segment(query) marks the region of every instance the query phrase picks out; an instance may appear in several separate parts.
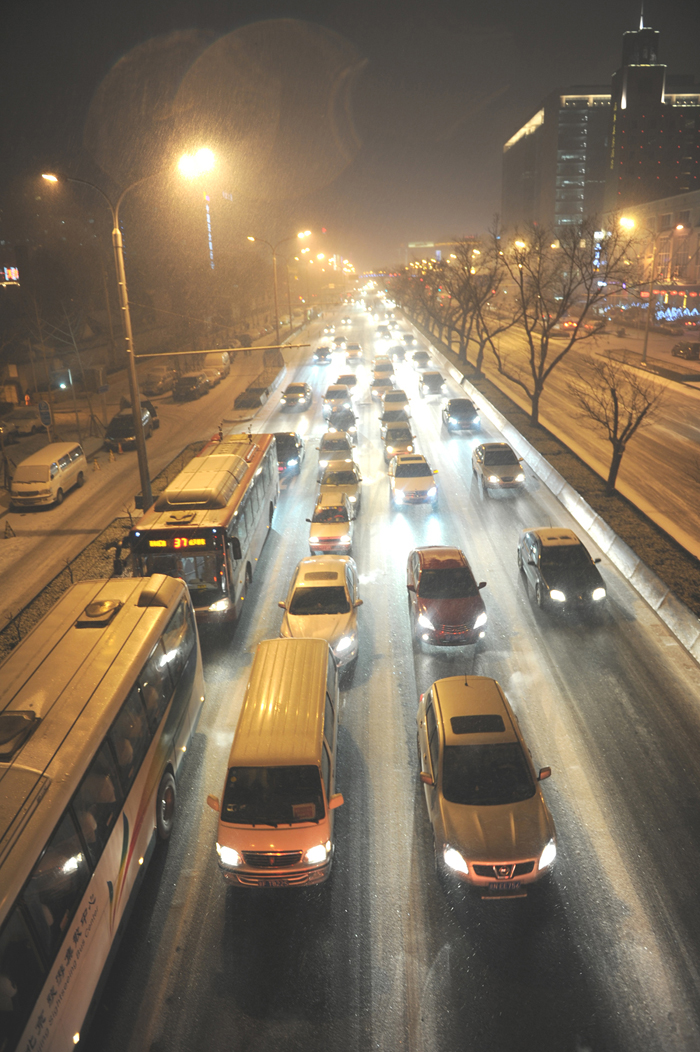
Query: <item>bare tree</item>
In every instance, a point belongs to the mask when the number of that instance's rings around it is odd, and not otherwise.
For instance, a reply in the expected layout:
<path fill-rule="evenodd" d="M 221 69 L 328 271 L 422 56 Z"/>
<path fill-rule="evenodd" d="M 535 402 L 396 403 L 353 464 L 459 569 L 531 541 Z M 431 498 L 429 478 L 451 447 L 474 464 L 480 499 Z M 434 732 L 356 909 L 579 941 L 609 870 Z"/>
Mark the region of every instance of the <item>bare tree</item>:
<path fill-rule="evenodd" d="M 664 389 L 638 368 L 632 366 L 624 359 L 616 359 L 609 350 L 601 356 L 589 358 L 585 363 L 585 372 L 576 370 L 577 380 L 569 384 L 569 390 L 582 415 L 604 430 L 612 447 L 612 456 L 606 486 L 606 493 L 611 496 L 615 491 L 617 475 L 628 443 L 641 427 L 651 422 L 658 413 L 663 399 Z"/>
<path fill-rule="evenodd" d="M 589 220 L 576 227 L 566 227 L 554 235 L 539 227 L 533 227 L 523 236 L 508 244 L 495 234 L 513 293 L 510 311 L 518 317 L 514 331 L 524 337 L 522 349 L 501 350 L 491 339 L 489 343 L 500 373 L 523 390 L 531 401 L 531 421 L 538 423 L 541 394 L 552 372 L 577 344 L 595 337 L 605 329 L 605 319 L 598 311 L 618 292 L 623 283 L 629 284 L 633 278 L 629 255 L 632 240 L 615 221 L 609 231 L 597 231 L 595 220 Z"/>

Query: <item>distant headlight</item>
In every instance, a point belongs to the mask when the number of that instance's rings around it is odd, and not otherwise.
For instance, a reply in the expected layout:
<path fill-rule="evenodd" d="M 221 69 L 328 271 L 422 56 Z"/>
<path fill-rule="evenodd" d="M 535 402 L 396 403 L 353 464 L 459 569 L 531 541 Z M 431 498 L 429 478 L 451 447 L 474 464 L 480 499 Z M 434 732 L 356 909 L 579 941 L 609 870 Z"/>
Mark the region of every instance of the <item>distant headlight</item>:
<path fill-rule="evenodd" d="M 347 409 L 350 409 L 351 407 L 351 403 L 349 402 L 345 402 L 347 403 L 343 403 L 343 407 Z"/>
<path fill-rule="evenodd" d="M 525 474 L 521 472 L 515 477 L 515 481 L 518 482 L 523 482 L 525 479 Z"/>
<path fill-rule="evenodd" d="M 599 587 L 594 590 L 592 594 L 593 600 L 598 601 L 603 600 L 606 596 L 606 589 L 603 587 Z"/>
<path fill-rule="evenodd" d="M 437 495 L 437 488 L 433 486 L 429 490 L 428 488 L 427 495 L 429 497 L 433 497 Z"/>
<path fill-rule="evenodd" d="M 352 503 L 356 502 L 357 498 L 356 495 L 349 495 L 348 498 L 351 503 Z"/>
<path fill-rule="evenodd" d="M 394 447 L 392 446 L 387 446 L 386 448 L 388 453 L 393 453 L 394 451 Z"/>
<path fill-rule="evenodd" d="M 354 434 L 357 432 L 357 428 L 355 427 L 351 427 L 348 429 L 348 433 L 353 434 Z"/>
<path fill-rule="evenodd" d="M 399 490 L 395 490 L 393 495 L 395 503 L 402 503 L 404 499 L 403 493 Z"/>
<path fill-rule="evenodd" d="M 229 599 L 222 599 L 209 606 L 209 611 L 214 612 L 219 612 L 225 610 L 229 607 Z"/>
<path fill-rule="evenodd" d="M 346 535 L 342 535 L 339 539 L 339 543 L 344 545 L 348 545 L 351 543 L 351 539 L 349 535 L 347 533 Z"/>
<path fill-rule="evenodd" d="M 349 636 L 344 636 L 338 643 L 335 648 L 337 653 L 341 653 L 347 650 L 352 644 L 353 638 Z"/>
<path fill-rule="evenodd" d="M 566 602 L 566 595 L 561 591 L 553 588 L 550 592 L 550 597 L 553 601 L 558 602 Z"/>
<path fill-rule="evenodd" d="M 501 480 L 499 476 L 493 475 L 488 476 L 488 481 L 495 484 L 500 483 Z"/>
<path fill-rule="evenodd" d="M 217 853 L 222 863 L 227 866 L 234 867 L 240 866 L 242 860 L 240 855 L 235 849 L 225 846 L 220 846 L 217 842 L 216 847 Z"/>
<path fill-rule="evenodd" d="M 287 461 L 287 466 L 294 466 L 298 464 L 299 462 L 298 458 L 294 458 Z"/>
<path fill-rule="evenodd" d="M 282 397 L 280 401 L 281 401 L 281 404 L 286 404 L 287 399 L 284 397 Z"/>
<path fill-rule="evenodd" d="M 418 618 L 418 623 L 421 627 L 433 630 L 434 629 L 434 625 L 430 619 L 424 614 L 420 614 Z"/>
<path fill-rule="evenodd" d="M 473 628 L 477 629 L 481 627 L 486 624 L 487 620 L 487 616 L 486 612 L 482 612 L 478 617 L 475 622 Z"/>
<path fill-rule="evenodd" d="M 455 848 L 446 847 L 443 855 L 445 863 L 452 870 L 468 875 L 469 871 L 467 863 L 459 852 Z"/>
<path fill-rule="evenodd" d="M 541 870 L 552 864 L 556 856 L 556 845 L 554 839 L 551 839 L 542 852 L 538 865 L 538 870 Z"/>
<path fill-rule="evenodd" d="M 327 857 L 327 851 L 325 845 L 319 844 L 308 849 L 305 855 L 305 861 L 309 864 L 317 864 L 325 862 Z"/>
<path fill-rule="evenodd" d="M 408 445 L 406 448 L 407 448 L 407 452 L 412 453 L 413 451 L 413 447 L 412 445 Z"/>
<path fill-rule="evenodd" d="M 328 462 L 328 460 L 320 460 L 319 462 L 319 466 L 323 468 L 325 468 L 327 466 Z"/>

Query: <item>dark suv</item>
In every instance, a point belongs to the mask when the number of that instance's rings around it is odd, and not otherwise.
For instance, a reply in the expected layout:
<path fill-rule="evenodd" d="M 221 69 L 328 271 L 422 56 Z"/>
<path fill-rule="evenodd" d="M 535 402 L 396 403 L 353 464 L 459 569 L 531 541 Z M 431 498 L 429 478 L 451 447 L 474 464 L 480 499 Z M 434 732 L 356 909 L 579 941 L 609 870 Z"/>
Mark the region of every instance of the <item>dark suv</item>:
<path fill-rule="evenodd" d="M 275 433 L 279 473 L 289 471 L 290 474 L 299 475 L 304 455 L 304 441 L 300 434 L 293 432 Z"/>
<path fill-rule="evenodd" d="M 131 408 L 125 408 L 114 416 L 107 428 L 104 441 L 106 448 L 115 452 L 136 448 L 136 440 L 133 413 Z M 153 418 L 149 409 L 142 404 L 142 425 L 145 438 L 150 438 L 160 421 Z"/>
<path fill-rule="evenodd" d="M 459 430 L 480 429 L 480 418 L 477 410 L 472 402 L 465 398 L 449 399 L 444 406 L 442 412 L 443 422 L 449 431 Z"/>
<path fill-rule="evenodd" d="M 181 401 L 197 399 L 202 396 L 209 393 L 210 388 L 210 384 L 204 372 L 182 374 L 177 380 L 173 390 L 173 397 L 174 401 Z"/>
<path fill-rule="evenodd" d="M 682 342 L 677 344 L 673 347 L 671 352 L 672 356 L 690 360 L 700 360 L 700 342 Z"/>

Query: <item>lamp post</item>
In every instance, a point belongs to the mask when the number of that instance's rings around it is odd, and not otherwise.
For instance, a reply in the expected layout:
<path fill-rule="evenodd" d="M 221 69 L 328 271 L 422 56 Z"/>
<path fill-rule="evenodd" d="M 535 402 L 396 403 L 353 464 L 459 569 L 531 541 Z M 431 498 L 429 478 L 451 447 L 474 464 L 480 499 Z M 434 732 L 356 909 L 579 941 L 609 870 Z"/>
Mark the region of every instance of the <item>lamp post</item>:
<path fill-rule="evenodd" d="M 277 249 L 284 243 L 294 240 L 293 236 L 282 239 L 274 245 L 267 240 L 249 235 L 247 238 L 250 242 L 260 242 L 268 246 L 272 252 L 274 303 L 276 339 L 278 347 L 280 344 L 278 297 L 277 262 Z M 297 234 L 295 238 L 302 239 L 310 235 L 311 231 L 307 230 Z M 290 318 L 290 330 L 291 328 L 291 316 Z"/>
<path fill-rule="evenodd" d="M 648 303 L 641 363 L 643 366 L 647 366 L 647 351 L 651 320 L 655 264 L 657 247 L 657 242 L 656 235 L 654 232 L 653 239 L 651 270 L 649 285 L 649 303 Z"/>

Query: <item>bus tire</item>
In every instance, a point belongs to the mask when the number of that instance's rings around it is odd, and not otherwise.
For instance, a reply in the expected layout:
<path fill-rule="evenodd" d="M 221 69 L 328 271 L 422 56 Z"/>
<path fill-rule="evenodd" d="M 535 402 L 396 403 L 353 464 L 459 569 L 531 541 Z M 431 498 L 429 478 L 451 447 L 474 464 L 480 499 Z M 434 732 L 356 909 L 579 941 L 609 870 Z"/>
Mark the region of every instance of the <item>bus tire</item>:
<path fill-rule="evenodd" d="M 156 801 L 156 826 L 158 837 L 161 841 L 167 841 L 170 837 L 174 823 L 177 797 L 175 781 L 172 774 L 169 770 L 164 773 L 159 786 Z"/>

